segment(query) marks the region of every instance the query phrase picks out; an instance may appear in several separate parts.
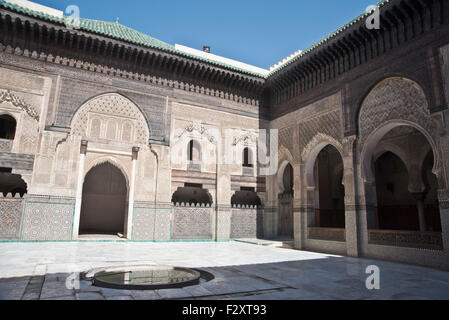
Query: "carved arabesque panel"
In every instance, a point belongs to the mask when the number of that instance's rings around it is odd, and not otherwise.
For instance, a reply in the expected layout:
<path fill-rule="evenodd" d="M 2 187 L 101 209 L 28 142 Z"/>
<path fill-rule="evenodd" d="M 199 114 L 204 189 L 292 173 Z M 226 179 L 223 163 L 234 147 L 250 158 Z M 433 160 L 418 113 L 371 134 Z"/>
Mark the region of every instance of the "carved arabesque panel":
<path fill-rule="evenodd" d="M 365 99 L 360 110 L 359 126 L 360 130 L 361 142 L 364 143 L 370 134 L 384 123 L 391 120 L 406 120 L 417 124 L 427 130 L 430 134 L 434 135 L 436 128 L 436 124 L 431 120 L 428 108 L 428 103 L 424 92 L 420 86 L 414 81 L 404 78 L 389 78 L 379 83 L 368 95 Z"/>
<path fill-rule="evenodd" d="M 341 118 L 341 111 L 337 109 L 317 117 L 304 121 L 299 124 L 299 135 L 300 151 L 304 150 L 304 149 L 317 134 L 320 133 L 333 138 L 338 141 L 341 141 L 342 137 Z"/>
<path fill-rule="evenodd" d="M 77 112 L 72 121 L 72 134 L 78 135 L 87 138 L 97 138 L 100 136 L 102 127 L 107 128 L 105 129 L 104 138 L 111 140 L 123 140 L 126 142 L 133 142 L 146 145 L 148 143 L 150 134 L 147 123 L 145 118 L 137 106 L 128 99 L 118 94 L 106 94 L 92 99 L 83 105 Z M 97 115 L 105 115 L 101 118 Z"/>

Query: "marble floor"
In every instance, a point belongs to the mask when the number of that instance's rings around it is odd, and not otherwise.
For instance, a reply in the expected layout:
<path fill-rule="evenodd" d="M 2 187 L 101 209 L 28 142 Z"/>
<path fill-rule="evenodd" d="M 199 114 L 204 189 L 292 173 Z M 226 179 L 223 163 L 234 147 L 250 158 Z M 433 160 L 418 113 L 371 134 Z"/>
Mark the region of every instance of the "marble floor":
<path fill-rule="evenodd" d="M 205 299 L 210 300 L 227 299 L 252 300 L 291 299 L 318 299 L 322 300 L 337 299 L 449 299 L 449 272 L 382 261 L 351 258 L 236 242 L 222 243 L 153 243 L 105 242 L 70 242 L 68 243 L 0 243 L 0 299 L 17 300 L 52 300 L 65 299 L 94 300 Z M 191 267 L 201 269 L 211 273 L 215 276 L 213 280 L 185 288 L 148 291 L 117 290 L 94 287 L 89 281 L 81 279 L 78 288 L 66 289 L 66 279 L 74 273 L 83 272 L 97 268 L 122 265 L 162 265 Z M 365 270 L 373 264 L 380 269 L 380 290 L 368 290 L 365 285 L 368 275 Z"/>

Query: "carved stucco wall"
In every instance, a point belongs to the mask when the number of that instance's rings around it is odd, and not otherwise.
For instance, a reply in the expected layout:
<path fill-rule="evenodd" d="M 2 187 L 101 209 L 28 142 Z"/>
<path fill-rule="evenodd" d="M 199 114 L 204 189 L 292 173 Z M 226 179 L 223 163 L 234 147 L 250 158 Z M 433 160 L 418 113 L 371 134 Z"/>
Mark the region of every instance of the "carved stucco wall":
<path fill-rule="evenodd" d="M 366 140 L 371 133 L 382 124 L 390 120 L 406 120 L 419 125 L 427 130 L 431 134 L 436 132 L 436 125 L 430 118 L 427 99 L 421 87 L 415 82 L 409 79 L 403 78 L 388 78 L 377 84 L 366 97 L 360 110 L 359 123 L 359 129 L 362 143 Z"/>
<path fill-rule="evenodd" d="M 39 117 L 38 112 L 35 107 L 28 103 L 22 98 L 19 97 L 20 93 L 14 92 L 7 90 L 0 90 L 0 114 L 7 114 L 13 117 L 16 121 L 16 133 L 14 141 L 10 149 L 10 152 L 34 155 L 37 150 L 37 144 L 39 137 Z"/>
<path fill-rule="evenodd" d="M 440 187 L 444 187 L 446 182 L 441 161 L 443 145 L 440 140 L 442 132 L 440 119 L 431 116 L 428 107 L 428 102 L 424 92 L 420 86 L 415 82 L 406 78 L 395 77 L 386 79 L 377 84 L 370 92 L 364 100 L 361 107 L 359 115 L 359 152 L 361 152 L 362 172 L 365 178 L 369 178 L 373 175 L 364 173 L 370 171 L 370 158 L 380 138 L 393 128 L 402 125 L 408 125 L 413 127 L 419 131 L 425 136 L 432 147 L 435 157 L 435 163 L 434 172 L 439 179 Z"/>
<path fill-rule="evenodd" d="M 296 162 L 305 161 L 305 159 L 301 159 L 301 155 L 304 154 L 304 150 L 313 138 L 318 135 L 328 136 L 341 143 L 343 136 L 342 113 L 342 108 L 341 93 L 339 92 L 332 95 L 305 106 L 300 109 L 271 122 L 271 129 L 279 129 L 279 148 L 284 147 L 292 154 Z"/>
<path fill-rule="evenodd" d="M 342 152 L 341 142 L 343 138 L 342 109 L 341 92 L 317 101 L 292 113 L 275 120 L 271 124 L 271 128 L 279 130 L 279 152 L 278 156 L 279 164 L 279 169 L 276 176 L 269 177 L 267 185 L 271 200 L 273 204 L 277 203 L 277 193 L 279 192 L 278 179 L 283 162 L 287 161 L 294 167 L 302 163 L 307 162 L 313 149 L 319 144 L 325 143 L 323 147 L 327 144 L 331 144 Z M 296 190 L 301 184 L 296 176 L 295 182 Z M 301 190 L 297 190 L 295 194 L 299 196 Z"/>
<path fill-rule="evenodd" d="M 79 109 L 72 120 L 71 129 L 71 134 L 81 136 L 87 139 L 119 141 L 132 144 L 135 143 L 143 145 L 148 144 L 149 138 L 149 130 L 145 118 L 136 105 L 126 98 L 121 95 L 112 93 L 99 96 L 90 100 Z"/>

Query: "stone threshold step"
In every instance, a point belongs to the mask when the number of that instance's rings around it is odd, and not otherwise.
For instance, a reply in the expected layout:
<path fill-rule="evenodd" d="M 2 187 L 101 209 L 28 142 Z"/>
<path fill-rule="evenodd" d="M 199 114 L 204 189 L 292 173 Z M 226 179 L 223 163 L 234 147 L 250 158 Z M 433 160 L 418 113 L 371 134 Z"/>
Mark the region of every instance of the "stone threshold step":
<path fill-rule="evenodd" d="M 249 238 L 244 238 L 240 239 L 233 239 L 234 241 L 244 243 L 262 246 L 274 247 L 279 248 L 284 248 L 293 249 L 294 247 L 294 240 L 285 240 L 281 239 L 277 240 L 278 239 L 272 240 L 263 239 Z"/>

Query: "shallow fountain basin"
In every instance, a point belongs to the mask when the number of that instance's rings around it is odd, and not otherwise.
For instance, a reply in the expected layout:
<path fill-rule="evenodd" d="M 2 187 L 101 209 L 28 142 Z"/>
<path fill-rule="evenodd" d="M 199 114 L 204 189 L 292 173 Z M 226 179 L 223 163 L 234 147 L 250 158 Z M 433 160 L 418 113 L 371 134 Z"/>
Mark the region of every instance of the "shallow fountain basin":
<path fill-rule="evenodd" d="M 127 266 L 125 267 L 112 267 L 96 272 L 92 276 L 92 282 L 94 286 L 116 289 L 131 290 L 154 290 L 161 289 L 180 288 L 199 284 L 201 279 L 201 273 L 197 270 L 185 268 L 166 266 Z"/>

